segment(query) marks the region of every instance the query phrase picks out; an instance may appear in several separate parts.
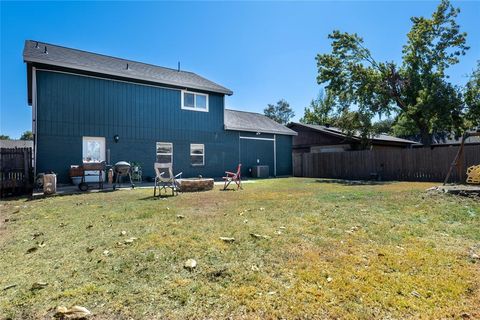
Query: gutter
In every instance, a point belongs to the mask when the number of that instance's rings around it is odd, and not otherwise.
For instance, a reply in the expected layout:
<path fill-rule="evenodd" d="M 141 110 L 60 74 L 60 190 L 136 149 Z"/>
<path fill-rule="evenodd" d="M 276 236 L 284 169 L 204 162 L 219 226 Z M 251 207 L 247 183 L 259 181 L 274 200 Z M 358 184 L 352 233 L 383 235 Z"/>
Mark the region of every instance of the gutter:
<path fill-rule="evenodd" d="M 32 78 L 32 131 L 34 136 L 33 151 L 33 157 L 34 157 L 33 161 L 34 179 L 36 179 L 37 173 L 37 147 L 38 143 L 37 134 L 37 95 L 36 68 L 32 66 L 32 74 L 31 72 Z"/>

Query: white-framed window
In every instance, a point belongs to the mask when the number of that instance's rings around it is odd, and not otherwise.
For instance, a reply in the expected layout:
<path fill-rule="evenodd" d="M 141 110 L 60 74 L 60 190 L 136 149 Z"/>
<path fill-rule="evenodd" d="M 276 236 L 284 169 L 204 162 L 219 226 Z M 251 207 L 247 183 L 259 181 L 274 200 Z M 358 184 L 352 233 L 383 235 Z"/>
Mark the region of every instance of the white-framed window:
<path fill-rule="evenodd" d="M 182 90 L 181 93 L 181 108 L 187 110 L 192 110 L 197 111 L 208 112 L 209 106 L 209 98 L 208 94 L 186 91 Z"/>
<path fill-rule="evenodd" d="M 87 163 L 96 162 L 101 162 L 106 160 L 105 153 L 105 137 L 91 137 L 84 136 L 82 139 L 82 158 L 83 162 Z"/>
<path fill-rule="evenodd" d="M 205 162 L 205 149 L 204 144 L 191 144 L 190 147 L 190 151 L 191 165 L 194 166 L 203 166 Z"/>
<path fill-rule="evenodd" d="M 156 145 L 156 162 L 159 163 L 173 163 L 173 143 L 165 142 L 157 142 Z"/>

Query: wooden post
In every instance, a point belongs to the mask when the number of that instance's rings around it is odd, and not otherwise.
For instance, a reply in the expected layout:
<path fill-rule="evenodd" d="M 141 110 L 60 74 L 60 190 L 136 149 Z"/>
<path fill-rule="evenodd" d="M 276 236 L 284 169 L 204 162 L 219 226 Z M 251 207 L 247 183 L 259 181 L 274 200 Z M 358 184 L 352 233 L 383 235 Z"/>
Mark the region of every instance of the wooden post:
<path fill-rule="evenodd" d="M 304 153 L 299 154 L 301 155 L 300 160 L 300 168 L 301 176 L 303 177 L 305 176 L 304 169 Z"/>
<path fill-rule="evenodd" d="M 469 132 L 471 133 L 466 132 L 463 136 L 462 139 L 461 144 L 454 160 L 451 165 L 443 184 L 445 185 L 448 181 L 452 171 L 453 167 L 456 166 L 460 181 L 464 183 L 463 177 L 464 179 L 464 165 L 465 161 L 464 152 L 464 148 L 465 140 L 469 137 L 479 136 L 480 138 L 480 132 L 476 131 L 478 132 Z"/>
<path fill-rule="evenodd" d="M 24 184 L 23 182 L 24 191 L 22 191 L 26 193 L 29 188 L 30 179 L 28 151 L 28 149 L 26 148 L 22 148 L 23 153 L 23 157 L 24 179 Z"/>
<path fill-rule="evenodd" d="M 446 185 L 446 182 L 447 184 L 454 166 L 455 167 L 457 167 L 457 171 L 459 175 L 459 177 L 461 177 L 460 168 L 458 167 L 458 163 L 462 153 L 463 153 L 463 148 L 465 140 L 468 136 L 468 134 L 466 133 L 462 136 L 461 144 L 455 157 L 450 167 L 446 177 L 444 181 L 443 185 Z"/>

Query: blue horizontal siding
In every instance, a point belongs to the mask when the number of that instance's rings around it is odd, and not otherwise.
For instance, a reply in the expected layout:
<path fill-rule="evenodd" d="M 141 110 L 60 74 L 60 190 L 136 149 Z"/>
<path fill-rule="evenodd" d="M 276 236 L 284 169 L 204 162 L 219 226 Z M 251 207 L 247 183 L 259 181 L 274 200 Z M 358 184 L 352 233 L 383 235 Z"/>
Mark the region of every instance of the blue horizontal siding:
<path fill-rule="evenodd" d="M 274 137 L 268 134 L 257 135 L 250 132 L 224 131 L 224 99 L 222 94 L 209 94 L 209 112 L 198 112 L 181 109 L 181 91 L 179 90 L 48 71 L 37 71 L 37 172 L 53 171 L 57 173 L 59 182 L 68 182 L 68 170 L 72 164 L 80 164 L 82 160 L 82 136 L 106 137 L 106 149 L 110 151 L 110 163 L 124 160 L 142 163 L 144 176 L 154 177 L 153 165 L 156 158 L 156 142 L 172 142 L 174 146 L 174 172 L 183 171 L 184 176 L 198 176 L 221 177 L 225 170 L 234 170 L 239 162 L 239 133 L 243 136 Z M 205 145 L 205 165 L 200 167 L 190 165 L 190 143 L 200 143 Z M 115 143 L 113 138 L 116 134 L 120 136 L 119 142 Z M 284 146 L 291 152 L 291 143 Z M 291 154 L 287 157 L 291 169 Z M 277 147 L 277 169 L 279 160 Z"/>

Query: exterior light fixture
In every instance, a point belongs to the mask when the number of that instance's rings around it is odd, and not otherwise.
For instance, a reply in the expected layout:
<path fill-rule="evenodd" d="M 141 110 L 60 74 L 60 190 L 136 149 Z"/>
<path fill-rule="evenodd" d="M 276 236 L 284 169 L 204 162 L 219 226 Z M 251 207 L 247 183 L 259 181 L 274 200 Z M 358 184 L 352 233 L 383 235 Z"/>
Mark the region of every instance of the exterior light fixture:
<path fill-rule="evenodd" d="M 114 142 L 117 143 L 119 142 L 119 135 L 117 134 L 112 138 L 114 138 Z"/>

